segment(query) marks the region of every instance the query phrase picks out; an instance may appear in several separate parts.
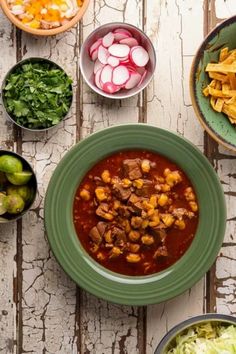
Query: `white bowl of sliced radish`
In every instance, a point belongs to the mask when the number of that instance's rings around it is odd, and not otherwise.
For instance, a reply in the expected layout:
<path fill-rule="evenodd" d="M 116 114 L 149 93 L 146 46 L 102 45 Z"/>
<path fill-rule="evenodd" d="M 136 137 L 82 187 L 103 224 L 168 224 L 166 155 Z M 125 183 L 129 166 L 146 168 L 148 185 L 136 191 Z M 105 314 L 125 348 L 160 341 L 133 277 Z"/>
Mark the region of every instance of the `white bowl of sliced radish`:
<path fill-rule="evenodd" d="M 80 64 L 81 72 L 87 84 L 97 93 L 106 97 L 116 99 L 128 98 L 142 91 L 148 84 L 152 78 L 155 70 L 156 62 L 155 50 L 150 40 L 143 31 L 132 25 L 124 23 L 110 23 L 99 27 L 90 34 L 81 47 Z"/>

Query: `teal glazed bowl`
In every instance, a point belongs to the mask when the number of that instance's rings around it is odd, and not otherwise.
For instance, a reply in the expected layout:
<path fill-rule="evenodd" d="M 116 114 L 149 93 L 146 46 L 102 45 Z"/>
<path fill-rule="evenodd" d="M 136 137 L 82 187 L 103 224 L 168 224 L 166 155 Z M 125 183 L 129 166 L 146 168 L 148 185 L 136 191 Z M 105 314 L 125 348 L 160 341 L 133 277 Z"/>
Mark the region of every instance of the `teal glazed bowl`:
<path fill-rule="evenodd" d="M 45 204 L 45 224 L 49 242 L 58 261 L 69 276 L 80 286 L 89 292 L 99 297 L 112 302 L 130 305 L 144 305 L 162 302 L 178 295 L 192 286 L 203 276 L 213 263 L 221 246 L 225 231 L 226 213 L 224 196 L 220 182 L 213 168 L 201 152 L 190 142 L 174 133 L 158 128 L 144 124 L 127 124 L 108 128 L 91 135 L 72 148 L 59 163 L 50 181 L 46 195 Z M 75 230 L 73 220 L 73 203 L 76 190 L 87 171 L 101 159 L 118 151 L 140 149 L 152 151 L 165 156 L 180 166 L 190 179 L 195 189 L 199 206 L 199 221 L 196 234 L 190 247 L 180 260 L 165 270 L 151 275 L 134 277 L 122 275 L 108 270 L 93 260 L 87 253 L 80 243 Z"/>
<path fill-rule="evenodd" d="M 236 152 L 236 127 L 232 124 L 230 122 L 225 114 L 214 111 L 210 104 L 209 97 L 205 97 L 201 91 L 211 82 L 205 69 L 209 62 L 218 62 L 219 58 L 219 54 L 222 48 L 227 47 L 231 50 L 236 48 L 236 15 L 222 22 L 210 32 L 206 38 L 204 39 L 195 56 L 192 64 L 190 76 L 190 91 L 192 103 L 197 117 L 203 127 L 214 140 L 225 147 L 235 152 Z"/>
<path fill-rule="evenodd" d="M 191 327 L 197 325 L 203 325 L 208 323 L 215 324 L 223 326 L 228 326 L 232 325 L 236 326 L 236 318 L 232 316 L 228 315 L 220 314 L 211 313 L 197 316 L 188 319 L 178 324 L 169 331 L 163 338 L 156 349 L 155 354 L 166 354 L 173 348 L 175 348 L 176 341 L 176 337 L 179 335 L 186 334 Z M 231 353 L 231 351 L 229 352 L 226 353 Z"/>

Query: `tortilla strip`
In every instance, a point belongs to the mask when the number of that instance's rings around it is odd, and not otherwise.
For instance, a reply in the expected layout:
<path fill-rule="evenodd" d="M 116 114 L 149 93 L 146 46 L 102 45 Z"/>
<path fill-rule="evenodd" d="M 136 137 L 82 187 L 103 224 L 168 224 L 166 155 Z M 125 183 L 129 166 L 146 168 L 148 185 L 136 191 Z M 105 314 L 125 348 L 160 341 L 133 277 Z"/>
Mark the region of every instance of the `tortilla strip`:
<path fill-rule="evenodd" d="M 228 53 L 231 55 L 227 55 L 229 56 L 221 63 L 228 64 L 232 64 L 236 59 L 236 50 L 234 50 Z"/>
<path fill-rule="evenodd" d="M 206 68 L 207 73 L 208 72 L 210 71 L 217 72 L 229 72 L 236 73 L 236 62 L 235 62 L 231 64 L 225 64 L 221 63 L 217 64 L 209 63 Z"/>
<path fill-rule="evenodd" d="M 236 75 L 233 73 L 228 73 L 227 76 L 229 80 L 230 85 L 233 90 L 236 90 Z"/>
<path fill-rule="evenodd" d="M 229 54 L 228 47 L 223 48 L 220 52 L 219 61 L 221 62 L 225 60 L 228 56 Z"/>
<path fill-rule="evenodd" d="M 224 99 L 220 98 L 218 98 L 215 104 L 215 105 L 214 109 L 218 112 L 222 112 L 223 106 L 225 102 Z"/>
<path fill-rule="evenodd" d="M 236 119 L 232 118 L 233 117 L 228 116 L 229 119 L 232 124 L 236 124 Z"/>
<path fill-rule="evenodd" d="M 227 93 L 225 93 L 221 90 L 215 89 L 208 86 L 209 88 L 209 94 L 216 97 L 229 97 L 227 98 L 231 97 L 236 96 L 236 90 L 228 90 Z"/>
<path fill-rule="evenodd" d="M 209 77 L 213 79 L 215 79 L 222 82 L 223 83 L 229 82 L 229 78 L 228 75 L 222 74 L 223 73 L 213 72 L 209 72 Z"/>
<path fill-rule="evenodd" d="M 236 121 L 236 105 L 230 105 L 224 104 L 222 110 L 225 113 L 233 119 L 235 119 Z"/>

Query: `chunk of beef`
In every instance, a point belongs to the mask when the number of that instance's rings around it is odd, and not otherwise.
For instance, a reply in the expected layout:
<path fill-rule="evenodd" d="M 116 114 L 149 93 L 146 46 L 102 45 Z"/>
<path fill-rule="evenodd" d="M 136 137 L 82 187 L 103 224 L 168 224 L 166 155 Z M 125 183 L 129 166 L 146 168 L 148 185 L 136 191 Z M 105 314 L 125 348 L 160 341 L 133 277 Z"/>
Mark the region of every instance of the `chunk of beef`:
<path fill-rule="evenodd" d="M 106 222 L 100 221 L 99 223 L 98 221 L 97 228 L 98 230 L 101 235 L 103 236 L 106 230 L 107 224 Z"/>
<path fill-rule="evenodd" d="M 132 180 L 138 179 L 142 177 L 142 173 L 141 166 L 140 167 L 141 162 L 140 159 L 127 159 L 123 161 L 123 168 L 124 176 Z"/>
<path fill-rule="evenodd" d="M 113 186 L 113 191 L 116 196 L 119 200 L 125 201 L 125 200 L 129 199 L 130 195 L 131 195 L 131 191 L 130 188 L 125 188 L 123 187 L 121 182 L 116 182 Z"/>
<path fill-rule="evenodd" d="M 97 227 L 98 226 L 95 226 L 90 230 L 89 235 L 89 236 L 95 244 L 100 245 L 102 241 L 102 237 Z"/>
<path fill-rule="evenodd" d="M 191 219 L 194 215 L 194 213 L 184 208 L 177 208 L 172 211 L 172 215 L 176 217 L 176 218 L 180 220 L 184 217 L 182 216 L 186 216 Z"/>
<path fill-rule="evenodd" d="M 105 232 L 107 225 L 107 223 L 103 222 L 98 222 L 98 224 L 91 229 L 89 233 L 89 235 L 93 242 L 98 245 L 102 242 L 103 236 Z"/>
<path fill-rule="evenodd" d="M 136 194 L 132 193 L 128 201 L 128 206 L 132 208 L 131 210 L 130 208 L 128 209 L 139 215 L 141 215 L 141 214 L 144 209 L 142 205 L 142 200 L 143 200 L 142 198 L 137 196 Z"/>
<path fill-rule="evenodd" d="M 96 210 L 96 214 L 101 217 L 107 220 L 113 220 L 114 216 L 109 210 L 109 205 L 106 203 L 101 203 Z"/>
<path fill-rule="evenodd" d="M 129 209 L 128 210 L 128 206 L 124 205 L 121 205 L 118 209 L 118 213 L 121 217 L 128 218 L 130 217 L 131 213 Z"/>
<path fill-rule="evenodd" d="M 117 226 L 113 225 L 111 229 L 112 237 L 115 241 L 114 243 L 116 246 L 120 245 L 118 246 L 123 246 L 125 243 L 127 239 L 126 240 L 126 235 L 125 231 L 121 228 Z"/>
<path fill-rule="evenodd" d="M 153 256 L 154 260 L 155 259 L 159 257 L 167 257 L 168 255 L 167 247 L 165 245 L 163 246 L 158 247 L 158 248 L 155 252 Z"/>
<path fill-rule="evenodd" d="M 94 179 L 95 182 L 97 186 L 101 186 L 104 185 L 103 181 L 102 180 L 99 176 L 95 176 Z"/>
<path fill-rule="evenodd" d="M 159 225 L 158 226 L 152 227 L 150 227 L 150 229 L 149 233 L 153 236 L 154 236 L 156 241 L 163 244 L 164 242 L 165 244 L 165 240 L 167 236 L 166 230 L 164 228 L 160 228 Z"/>
<path fill-rule="evenodd" d="M 143 184 L 142 188 L 138 189 L 136 189 L 136 192 L 135 192 L 137 196 L 146 197 L 150 197 L 151 194 L 154 190 L 154 185 L 152 181 L 150 180 L 145 179 L 144 181 L 143 179 Z"/>

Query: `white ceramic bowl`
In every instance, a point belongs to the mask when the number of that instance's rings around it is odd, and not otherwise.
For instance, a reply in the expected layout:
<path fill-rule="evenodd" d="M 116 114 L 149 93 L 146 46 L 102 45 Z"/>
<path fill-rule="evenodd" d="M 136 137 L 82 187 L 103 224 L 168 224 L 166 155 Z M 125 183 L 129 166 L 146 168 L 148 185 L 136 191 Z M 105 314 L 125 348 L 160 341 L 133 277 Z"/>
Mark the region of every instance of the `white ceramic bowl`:
<path fill-rule="evenodd" d="M 144 32 L 138 28 L 130 24 L 122 23 L 118 22 L 114 22 L 103 25 L 94 30 L 87 38 L 84 42 L 81 48 L 80 61 L 80 69 L 84 79 L 91 89 L 97 93 L 105 97 L 115 99 L 121 99 L 130 97 L 135 95 L 142 91 L 149 83 L 154 73 L 156 65 L 156 57 L 154 48 L 152 42 Z M 91 59 L 89 53 L 89 49 L 94 42 L 101 37 L 105 36 L 109 32 L 114 30 L 118 28 L 122 28 L 127 30 L 131 32 L 134 38 L 136 38 L 140 44 L 146 49 L 149 55 L 150 59 L 146 66 L 147 74 L 144 80 L 140 86 L 129 90 L 122 90 L 116 93 L 112 94 L 107 93 L 98 88 L 95 84 L 93 71 L 94 67 L 94 63 Z"/>

